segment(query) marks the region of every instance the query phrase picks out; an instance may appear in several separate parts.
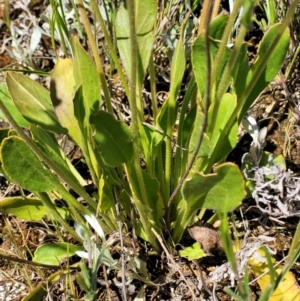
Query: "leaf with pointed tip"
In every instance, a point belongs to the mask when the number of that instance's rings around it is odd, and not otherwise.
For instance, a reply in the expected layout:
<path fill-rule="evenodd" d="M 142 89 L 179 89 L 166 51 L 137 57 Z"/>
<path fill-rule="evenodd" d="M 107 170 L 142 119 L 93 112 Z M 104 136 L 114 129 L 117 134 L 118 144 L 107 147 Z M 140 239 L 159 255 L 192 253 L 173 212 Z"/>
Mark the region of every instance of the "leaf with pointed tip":
<path fill-rule="evenodd" d="M 241 120 L 245 114 L 254 101 L 263 90 L 275 77 L 279 71 L 285 59 L 290 43 L 289 33 L 289 29 L 287 27 L 284 31 L 278 42 L 274 48 L 271 55 L 268 57 L 266 57 L 266 53 L 268 52 L 278 33 L 281 29 L 281 24 L 275 24 L 266 32 L 259 46 L 258 53 L 258 57 L 253 66 L 251 70 L 248 74 L 247 83 L 251 81 L 255 72 L 260 67 L 261 63 L 266 61 L 266 65 L 263 71 L 260 76 L 257 80 L 254 88 L 247 99 L 245 104 L 242 110 L 240 116 Z"/>
<path fill-rule="evenodd" d="M 138 48 L 139 53 L 137 58 L 135 58 L 139 61 L 138 68 L 138 77 L 139 83 L 142 83 L 145 73 L 149 63 L 150 56 L 152 52 L 154 39 L 153 27 L 156 20 L 157 6 L 156 1 L 150 0 L 135 0 L 136 8 L 136 32 Z M 128 77 L 130 78 L 131 74 L 131 61 L 130 56 L 131 42 L 129 38 L 129 21 L 128 12 L 123 4 L 122 4 L 117 14 L 116 23 L 116 31 L 118 48 L 120 53 L 120 56 Z"/>
<path fill-rule="evenodd" d="M 16 123 L 21 127 L 28 128 L 30 124 L 21 114 L 11 98 L 8 91 L 7 86 L 5 83 L 0 83 L 0 100 L 5 106 L 8 111 L 12 116 Z M 0 109 L 0 116 L 3 120 L 7 121 L 6 117 L 2 112 Z"/>
<path fill-rule="evenodd" d="M 99 110 L 100 104 L 100 97 L 101 97 L 99 76 L 96 69 L 94 64 L 91 58 L 88 54 L 79 43 L 78 39 L 74 37 L 71 39 L 72 47 L 74 54 L 74 76 L 76 83 L 76 91 L 82 85 L 82 91 L 85 113 L 85 117 L 84 121 L 86 126 L 88 123 L 90 115 L 95 113 Z"/>
<path fill-rule="evenodd" d="M 195 75 L 196 82 L 202 98 L 203 100 L 207 79 L 207 69 L 206 48 L 206 44 L 205 39 L 202 33 L 195 41 L 192 47 L 192 64 Z M 220 82 L 224 70 L 229 58 L 230 52 L 229 48 L 225 48 L 223 53 L 217 70 L 216 83 L 213 84 L 216 88 Z M 214 64 L 215 58 L 219 49 L 219 42 L 212 40 L 210 40 L 210 53 L 212 60 L 212 64 L 211 68 L 214 68 Z M 214 93 L 211 93 L 211 100 L 213 103 L 214 97 Z M 215 24 L 211 24 L 210 27 Z"/>
<path fill-rule="evenodd" d="M 146 299 L 145 288 L 146 290 L 146 285 L 144 285 L 140 290 L 135 297 L 134 301 L 142 301 Z"/>
<path fill-rule="evenodd" d="M 46 281 L 39 282 L 39 283 L 26 297 L 21 300 L 24 301 L 38 301 L 43 300 L 43 297 L 47 296 L 47 295 L 49 292 L 48 288 L 52 286 L 54 284 L 61 279 L 61 272 L 60 270 L 48 277 Z"/>
<path fill-rule="evenodd" d="M 167 131 L 168 123 L 168 113 L 170 105 L 170 98 L 169 98 L 163 103 L 162 108 L 161 108 L 157 117 L 157 123 L 164 133 L 168 132 Z M 172 114 L 174 115 L 170 116 L 170 123 L 175 124 L 177 116 L 175 115 L 177 114 Z M 176 104 L 175 111 L 177 111 L 178 104 Z"/>
<path fill-rule="evenodd" d="M 61 125 L 68 130 L 68 133 L 75 142 L 81 147 L 81 140 L 80 129 L 76 118 L 74 112 L 74 106 L 73 102 L 75 95 L 75 79 L 73 74 L 74 66 L 74 62 L 70 59 L 63 59 L 59 58 L 54 68 L 51 73 L 50 92 L 51 99 L 53 104 L 56 115 Z"/>
<path fill-rule="evenodd" d="M 186 24 L 186 21 L 183 22 L 180 34 L 180 38 L 177 42 L 176 46 L 171 62 L 171 73 L 170 90 L 168 99 L 164 102 L 163 106 L 158 115 L 157 120 L 157 124 L 162 128 L 164 132 L 170 135 L 170 131 L 173 127 L 175 123 L 178 116 L 178 103 L 177 99 L 178 95 L 182 82 L 184 74 L 186 67 L 186 56 L 183 43 L 183 30 Z"/>
<path fill-rule="evenodd" d="M 19 73 L 9 71 L 7 74 L 6 81 L 9 93 L 19 111 L 25 119 L 31 123 L 38 125 L 47 130 L 52 131 L 59 134 L 66 133 L 66 131 L 59 123 L 55 115 L 53 106 L 51 101 L 49 92 L 42 86 L 28 77 L 23 75 Z"/>

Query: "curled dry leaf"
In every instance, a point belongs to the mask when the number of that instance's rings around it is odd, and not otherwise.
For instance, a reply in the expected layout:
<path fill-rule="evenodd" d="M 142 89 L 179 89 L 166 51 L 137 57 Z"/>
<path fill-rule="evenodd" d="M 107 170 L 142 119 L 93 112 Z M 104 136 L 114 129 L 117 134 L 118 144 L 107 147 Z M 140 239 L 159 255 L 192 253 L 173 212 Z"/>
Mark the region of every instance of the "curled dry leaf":
<path fill-rule="evenodd" d="M 199 242 L 206 254 L 211 255 L 211 254 L 214 250 L 218 250 L 222 248 L 222 243 L 221 241 L 219 232 L 213 228 L 207 225 L 201 226 L 196 225 L 189 228 L 188 229 L 190 236 L 198 242 Z"/>

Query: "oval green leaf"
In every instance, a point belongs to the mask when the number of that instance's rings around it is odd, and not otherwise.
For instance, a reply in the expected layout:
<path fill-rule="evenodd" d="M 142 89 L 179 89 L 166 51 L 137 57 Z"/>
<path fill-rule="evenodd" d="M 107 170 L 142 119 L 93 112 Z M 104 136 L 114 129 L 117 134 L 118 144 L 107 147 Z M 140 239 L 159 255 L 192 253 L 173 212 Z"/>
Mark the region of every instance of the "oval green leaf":
<path fill-rule="evenodd" d="M 56 177 L 47 169 L 43 165 L 32 151 L 20 137 L 12 136 L 4 139 L 1 145 L 0 151 L 0 155 L 2 167 L 9 179 L 11 181 L 30 191 L 44 192 L 48 192 L 59 186 L 59 183 Z"/>
<path fill-rule="evenodd" d="M 43 204 L 39 199 L 35 198 L 11 197 L 7 197 L 9 198 L 4 198 L 0 200 L 0 211 L 7 214 L 11 214 L 20 219 L 28 221 L 37 221 L 42 220 L 43 217 L 50 214 L 49 210 Z M 64 219 L 66 216 L 66 212 L 64 209 L 56 207 L 57 210 L 61 215 Z"/>
<path fill-rule="evenodd" d="M 100 111 L 96 114 L 91 116 L 90 121 L 94 126 L 94 137 L 100 153 L 105 163 L 113 167 L 117 167 L 119 165 L 123 163 L 127 163 L 133 158 L 132 135 L 130 131 L 126 125 L 122 122 L 117 120 L 110 114 L 104 111 Z"/>
<path fill-rule="evenodd" d="M 85 250 L 82 247 L 76 246 L 72 244 L 61 242 L 63 243 L 47 243 L 37 248 L 37 249 L 34 254 L 33 261 L 36 262 L 51 265 L 59 265 L 61 260 L 75 255 L 77 251 L 81 251 Z"/>
<path fill-rule="evenodd" d="M 193 172 L 188 180 L 184 184 L 182 190 L 183 196 L 190 214 L 201 208 L 212 209 L 222 212 L 228 212 L 234 210 L 242 201 L 246 194 L 244 180 L 243 176 L 238 167 L 232 163 L 225 163 L 215 168 L 215 173 L 206 175 L 197 172 Z"/>
<path fill-rule="evenodd" d="M 200 246 L 199 242 L 196 242 L 191 246 L 179 251 L 179 256 L 181 257 L 185 257 L 190 261 L 199 259 L 207 256 L 206 254 Z"/>
<path fill-rule="evenodd" d="M 239 205 L 240 205 L 246 194 L 244 178 L 238 167 L 232 163 L 225 163 L 218 166 L 213 174 L 205 174 L 197 172 L 191 172 L 190 176 L 183 185 L 182 190 L 183 199 L 180 202 L 177 207 L 178 213 L 174 221 L 174 231 L 172 237 L 175 243 L 179 242 L 189 222 L 198 210 L 203 208 L 216 210 L 222 212 L 226 212 L 234 210 Z"/>

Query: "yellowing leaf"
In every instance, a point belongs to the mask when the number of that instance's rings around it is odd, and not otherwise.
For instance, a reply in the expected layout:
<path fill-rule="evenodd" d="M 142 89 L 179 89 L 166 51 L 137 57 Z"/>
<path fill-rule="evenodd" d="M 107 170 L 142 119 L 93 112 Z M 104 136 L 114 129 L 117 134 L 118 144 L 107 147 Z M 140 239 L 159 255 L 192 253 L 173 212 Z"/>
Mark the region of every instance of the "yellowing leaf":
<path fill-rule="evenodd" d="M 280 283 L 278 287 L 270 297 L 268 301 L 300 301 L 300 287 L 292 272 L 288 272 Z M 252 271 L 255 275 L 257 277 L 265 273 L 267 273 L 257 280 L 257 281 L 262 291 L 266 290 L 271 284 L 271 279 L 268 265 L 266 257 L 265 259 L 265 255 L 264 250 L 260 249 L 255 252 L 248 262 L 251 267 Z M 275 280 L 279 276 L 283 269 L 283 265 L 279 265 L 274 268 L 274 272 Z M 276 260 L 272 257 L 272 261 L 275 265 Z"/>

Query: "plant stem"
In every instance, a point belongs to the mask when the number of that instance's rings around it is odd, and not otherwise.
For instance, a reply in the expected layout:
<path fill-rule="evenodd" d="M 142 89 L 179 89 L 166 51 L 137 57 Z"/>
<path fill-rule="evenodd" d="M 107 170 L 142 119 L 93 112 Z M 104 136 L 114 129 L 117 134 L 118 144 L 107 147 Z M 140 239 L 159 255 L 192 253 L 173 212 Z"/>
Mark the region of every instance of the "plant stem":
<path fill-rule="evenodd" d="M 217 54 L 214 61 L 214 67 L 212 71 L 212 78 L 211 76 L 212 85 L 215 83 L 219 65 L 220 67 L 221 60 L 226 47 L 227 47 L 228 39 L 231 29 L 232 31 L 233 24 L 239 11 L 242 0 L 236 0 L 234 4 L 233 10 L 230 15 L 225 29 L 222 38 Z"/>
<path fill-rule="evenodd" d="M 117 55 L 115 51 L 114 46 L 109 35 L 107 30 L 103 19 L 98 6 L 95 0 L 91 0 L 91 3 L 93 11 L 94 11 L 99 22 L 103 33 L 105 38 L 105 43 L 106 41 L 109 51 L 109 53 L 112 58 L 116 68 L 118 72 L 117 72 L 119 76 L 126 94 L 128 98 L 129 96 L 129 90 L 127 82 L 125 78 L 125 76 L 121 66 Z"/>
<path fill-rule="evenodd" d="M 172 182 L 171 184 L 172 162 L 172 140 L 170 139 L 166 139 L 165 142 L 165 167 L 164 184 L 165 182 L 164 190 L 164 194 L 163 198 L 167 200 L 169 198 Z M 167 119 L 168 126 L 167 131 L 167 135 L 168 137 L 172 137 L 172 132 L 173 128 L 172 124 L 170 127 L 170 125 L 172 122 L 174 110 L 169 106 L 168 110 Z M 168 100 L 170 103 L 170 98 Z"/>
<path fill-rule="evenodd" d="M 23 264 L 32 265 L 30 266 L 44 267 L 49 269 L 62 270 L 62 266 L 60 265 L 50 265 L 36 262 L 23 259 L 12 256 L 7 255 L 7 253 L 2 251 L 0 251 L 0 258 L 2 258 L 9 261 L 10 262 L 15 262 Z M 67 269 L 72 270 L 80 270 L 80 267 L 76 266 L 68 266 Z M 60 278 L 61 274 L 62 271 L 59 271 L 60 275 L 59 274 L 58 279 Z"/>
<path fill-rule="evenodd" d="M 130 85 L 129 86 L 130 95 L 129 100 L 131 111 L 131 128 L 133 136 L 133 145 L 134 157 L 132 162 L 133 166 L 128 166 L 127 173 L 135 195 L 135 204 L 139 212 L 141 223 L 149 241 L 157 252 L 161 252 L 161 247 L 151 231 L 151 226 L 149 220 L 153 220 L 145 210 L 145 206 L 150 209 L 151 207 L 149 203 L 141 169 L 139 159 L 139 117 L 136 100 L 137 78 L 137 64 L 138 52 L 136 31 L 135 18 L 135 1 L 126 0 L 129 17 L 130 29 L 129 29 L 131 45 L 130 51 L 131 63 Z"/>
<path fill-rule="evenodd" d="M 245 91 L 239 100 L 236 107 L 234 111 L 231 115 L 223 130 L 221 131 L 220 136 L 217 143 L 214 148 L 209 162 L 206 169 L 206 173 L 210 171 L 215 161 L 216 154 L 219 152 L 220 145 L 224 140 L 225 137 L 228 133 L 234 121 L 238 117 L 239 121 L 244 116 L 238 116 L 240 113 L 247 99 L 254 88 L 258 79 L 264 70 L 268 61 L 267 58 L 269 58 L 279 41 L 293 16 L 295 10 L 299 1 L 300 0 L 296 0 L 291 4 L 289 9 L 280 27 L 274 40 L 267 51 L 266 50 L 265 59 L 263 59 L 253 75 L 250 82 L 246 88 Z"/>
<path fill-rule="evenodd" d="M 153 118 L 153 122 L 154 126 L 156 125 L 156 121 L 158 113 L 157 105 L 156 90 L 156 85 L 155 81 L 156 81 L 155 71 L 153 57 L 154 54 L 153 51 L 150 57 L 149 66 L 150 84 L 151 98 L 152 104 Z"/>
<path fill-rule="evenodd" d="M 208 114 L 208 109 L 210 101 L 211 76 L 211 62 L 210 51 L 209 32 L 209 28 L 210 20 L 213 8 L 213 0 L 208 7 L 207 16 L 206 20 L 204 33 L 205 37 L 205 51 L 207 63 L 206 78 L 207 78 L 206 82 L 205 95 L 203 100 L 204 104 L 203 115 L 204 113 L 203 122 L 198 141 L 191 159 L 188 164 L 187 168 L 185 172 L 171 196 L 168 203 L 168 210 L 167 223 L 170 227 L 170 217 L 171 205 L 175 197 L 181 188 L 184 182 L 188 176 L 192 168 L 195 161 L 203 140 L 204 135 L 207 124 Z"/>
<path fill-rule="evenodd" d="M 219 9 L 221 0 L 215 0 L 215 1 L 212 14 L 211 19 L 212 20 L 217 16 Z"/>
<path fill-rule="evenodd" d="M 229 61 L 226 65 L 225 69 L 222 76 L 221 81 L 218 87 L 217 94 L 215 98 L 215 103 L 214 109 L 212 114 L 212 118 L 209 127 L 209 132 L 212 133 L 214 132 L 214 128 L 217 122 L 218 114 L 221 101 L 222 97 L 225 93 L 228 87 L 228 85 L 231 79 L 231 73 L 236 63 L 240 50 L 242 43 L 247 32 L 247 30 L 243 25 L 239 31 L 239 32 L 232 52 L 230 56 Z M 238 13 L 241 4 L 241 0 L 237 0 L 234 4 L 233 12 L 231 14 L 224 32 L 220 46 L 214 64 L 214 69 L 212 75 L 212 85 L 216 84 L 216 79 L 218 72 L 218 66 L 219 66 L 226 47 L 228 38 L 230 31 Z"/>
<path fill-rule="evenodd" d="M 182 23 L 180 33 L 180 37 L 177 44 L 172 58 L 171 75 L 171 81 L 169 97 L 167 101 L 167 115 L 166 117 L 167 121 L 166 136 L 170 138 L 165 141 L 166 148 L 165 155 L 165 193 L 164 197 L 167 201 L 170 198 L 171 192 L 174 188 L 177 182 L 174 176 L 175 171 L 173 167 L 173 149 L 172 142 L 173 128 L 178 115 L 177 102 L 177 98 L 180 86 L 182 82 L 183 77 L 186 66 L 185 54 L 184 50 L 183 39 L 185 26 L 189 16 L 187 16 Z"/>
<path fill-rule="evenodd" d="M 102 64 L 98 53 L 98 49 L 93 35 L 91 30 L 91 26 L 89 22 L 87 14 L 84 8 L 83 0 L 78 0 L 79 10 L 88 38 L 93 55 L 93 56 L 95 60 L 97 72 L 99 73 L 100 80 L 105 99 L 106 106 L 109 113 L 113 114 L 113 109 L 112 107 L 110 95 L 106 81 L 105 75 L 104 73 Z M 99 99 L 101 99 L 101 94 L 100 92 Z"/>
<path fill-rule="evenodd" d="M 210 18 L 208 15 L 208 13 L 209 7 L 213 5 L 214 4 L 210 2 L 214 2 L 214 0 L 204 0 L 203 6 L 201 12 L 201 16 L 199 25 L 198 29 L 198 33 L 197 36 L 199 37 L 204 31 L 206 27 L 207 21 L 207 19 L 211 19 Z"/>
<path fill-rule="evenodd" d="M 214 126 L 216 125 L 218 116 L 219 109 L 222 97 L 225 94 L 231 79 L 231 72 L 235 65 L 239 55 L 240 49 L 242 45 L 245 36 L 247 32 L 247 29 L 243 26 L 240 30 L 237 38 L 235 44 L 235 46 L 230 56 L 228 63 L 227 63 L 221 79 L 221 81 L 218 87 L 217 94 L 215 98 L 215 106 L 212 115 L 212 119 L 210 125 L 209 132 L 212 133 L 214 132 Z"/>
<path fill-rule="evenodd" d="M 53 11 L 53 23 L 54 21 L 57 26 L 56 27 L 59 33 L 60 38 L 60 42 L 63 49 L 63 51 L 66 57 L 68 54 L 68 52 L 65 39 L 66 38 L 68 41 L 69 37 L 70 36 L 65 37 L 64 35 L 65 30 L 62 30 L 64 24 L 62 23 L 65 23 L 57 8 L 57 6 L 55 3 L 52 7 Z M 59 1 L 59 5 L 62 12 L 63 11 L 63 7 L 61 1 Z M 55 49 L 54 47 L 53 49 Z"/>
<path fill-rule="evenodd" d="M 186 111 L 187 113 L 189 105 L 192 109 L 197 96 L 197 88 L 194 76 L 191 76 L 183 101 L 180 113 L 178 131 L 177 138 L 177 142 L 178 146 L 176 151 L 173 176 L 174 174 L 174 187 L 176 187 L 180 178 L 184 173 L 186 169 L 185 168 L 187 165 L 185 153 L 189 151 L 186 149 L 182 149 L 187 146 L 183 144 L 183 127 L 186 116 Z"/>
<path fill-rule="evenodd" d="M 156 123 L 156 122 L 158 114 L 157 102 L 156 93 L 156 86 L 155 79 L 156 81 L 155 72 L 153 57 L 153 52 L 150 57 L 149 68 L 150 79 L 151 93 L 152 108 L 153 114 L 153 123 L 155 127 Z M 160 187 L 161 193 L 165 207 L 167 207 L 167 203 L 169 196 L 166 191 L 166 185 L 164 177 L 163 164 L 163 157 L 161 148 L 158 149 L 157 158 L 157 167 L 158 173 L 157 177 L 160 183 Z"/>

